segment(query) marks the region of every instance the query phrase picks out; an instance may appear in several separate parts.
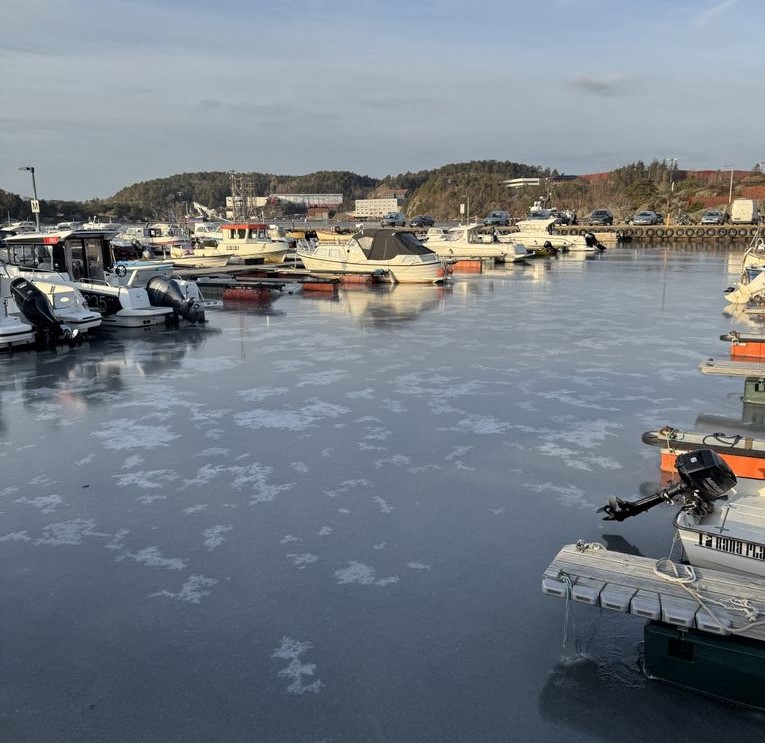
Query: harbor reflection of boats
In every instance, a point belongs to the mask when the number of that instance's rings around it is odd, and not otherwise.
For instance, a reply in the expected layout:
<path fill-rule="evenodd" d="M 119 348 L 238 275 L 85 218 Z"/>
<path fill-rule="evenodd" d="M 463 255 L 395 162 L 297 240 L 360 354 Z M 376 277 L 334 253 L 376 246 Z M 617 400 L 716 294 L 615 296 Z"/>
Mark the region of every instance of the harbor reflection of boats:
<path fill-rule="evenodd" d="M 440 307 L 453 290 L 452 284 L 435 285 L 421 284 L 382 284 L 361 289 L 345 290 L 338 293 L 337 300 L 317 305 L 325 311 L 335 314 L 348 314 L 358 319 L 362 324 L 379 327 L 393 326 L 414 320 L 424 312 Z"/>
<path fill-rule="evenodd" d="M 70 411 L 93 405 L 114 404 L 115 395 L 131 388 L 137 375 L 158 383 L 175 368 L 179 367 L 186 356 L 197 352 L 211 336 L 220 334 L 223 330 L 206 325 L 189 325 L 177 328 L 117 329 L 101 330 L 97 336 L 85 342 L 76 350 L 67 348 L 45 352 L 33 351 L 17 356 L 4 381 L 6 390 L 14 390 L 23 397 L 24 405 L 37 411 L 50 410 L 51 404 Z"/>

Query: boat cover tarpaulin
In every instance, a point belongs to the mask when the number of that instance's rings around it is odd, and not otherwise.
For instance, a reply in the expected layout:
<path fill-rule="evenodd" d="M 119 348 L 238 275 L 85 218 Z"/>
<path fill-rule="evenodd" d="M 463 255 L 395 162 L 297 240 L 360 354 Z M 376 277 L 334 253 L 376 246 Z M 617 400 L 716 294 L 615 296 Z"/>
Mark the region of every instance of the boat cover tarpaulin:
<path fill-rule="evenodd" d="M 434 253 L 415 237 L 413 233 L 382 229 L 375 230 L 366 230 L 357 234 L 355 238 L 369 260 L 383 261 L 388 260 L 400 255 L 421 255 Z"/>

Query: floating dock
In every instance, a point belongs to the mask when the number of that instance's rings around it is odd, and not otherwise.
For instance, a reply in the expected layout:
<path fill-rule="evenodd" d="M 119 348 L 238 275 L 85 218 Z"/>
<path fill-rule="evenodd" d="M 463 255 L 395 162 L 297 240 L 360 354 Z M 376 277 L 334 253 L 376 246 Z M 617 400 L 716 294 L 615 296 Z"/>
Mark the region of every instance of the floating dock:
<path fill-rule="evenodd" d="M 542 576 L 542 589 L 545 594 L 609 610 L 630 614 L 648 620 L 644 630 L 643 667 L 649 677 L 733 702 L 762 709 L 765 705 L 765 580 L 707 569 L 689 568 L 681 564 L 609 551 L 601 545 L 580 542 L 563 547 Z"/>
<path fill-rule="evenodd" d="M 562 235 L 582 235 L 589 232 L 599 235 L 614 235 L 617 241 L 637 241 L 641 242 L 652 241 L 674 242 L 679 241 L 749 243 L 757 233 L 758 229 L 757 225 L 678 225 L 677 224 L 644 226 L 621 224 L 613 225 L 555 225 L 555 233 Z"/>
<path fill-rule="evenodd" d="M 737 575 L 705 568 L 694 568 L 691 575 L 687 566 L 666 560 L 660 560 L 610 551 L 601 546 L 579 542 L 564 546 L 543 574 L 542 589 L 545 594 L 624 613 L 678 627 L 720 636 L 734 635 L 765 643 L 765 580 L 747 575 Z M 737 606 L 749 607 L 747 612 L 735 610 Z"/>

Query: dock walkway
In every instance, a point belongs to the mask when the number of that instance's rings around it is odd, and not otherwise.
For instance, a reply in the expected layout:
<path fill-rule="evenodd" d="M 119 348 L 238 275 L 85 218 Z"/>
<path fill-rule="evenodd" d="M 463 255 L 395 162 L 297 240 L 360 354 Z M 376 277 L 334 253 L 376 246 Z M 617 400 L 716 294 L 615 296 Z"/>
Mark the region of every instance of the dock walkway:
<path fill-rule="evenodd" d="M 736 635 L 765 642 L 765 580 L 708 569 L 695 568 L 665 560 L 658 560 L 610 551 L 601 545 L 581 542 L 564 546 L 544 573 L 541 590 L 546 594 L 673 625 L 718 635 Z"/>

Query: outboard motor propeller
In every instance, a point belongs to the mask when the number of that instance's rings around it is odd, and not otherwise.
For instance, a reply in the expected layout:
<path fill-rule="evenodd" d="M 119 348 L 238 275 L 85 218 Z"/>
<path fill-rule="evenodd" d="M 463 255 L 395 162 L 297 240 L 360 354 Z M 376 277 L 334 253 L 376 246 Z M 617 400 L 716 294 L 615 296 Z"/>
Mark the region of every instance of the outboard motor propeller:
<path fill-rule="evenodd" d="M 661 503 L 673 503 L 679 498 L 682 502 L 682 509 L 698 516 L 708 515 L 712 511 L 714 502 L 719 499 L 727 498 L 727 493 L 737 484 L 737 478 L 729 466 L 717 453 L 710 449 L 699 449 L 678 454 L 675 464 L 681 480 L 670 483 L 667 487 L 639 500 L 630 502 L 617 497 L 610 498 L 607 504 L 597 510 L 606 514 L 602 519 L 620 521 L 644 512 Z"/>
<path fill-rule="evenodd" d="M 203 307 L 193 298 L 187 298 L 181 289 L 176 280 L 162 276 L 154 276 L 147 282 L 146 289 L 150 302 L 154 306 L 172 307 L 176 317 L 182 317 L 192 323 L 204 323 L 206 318 Z"/>

